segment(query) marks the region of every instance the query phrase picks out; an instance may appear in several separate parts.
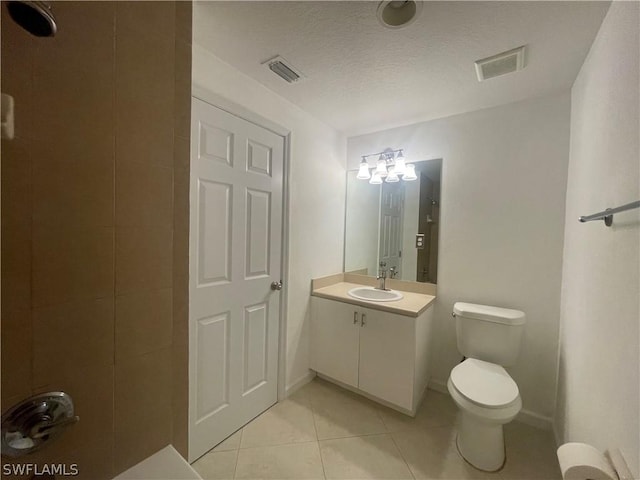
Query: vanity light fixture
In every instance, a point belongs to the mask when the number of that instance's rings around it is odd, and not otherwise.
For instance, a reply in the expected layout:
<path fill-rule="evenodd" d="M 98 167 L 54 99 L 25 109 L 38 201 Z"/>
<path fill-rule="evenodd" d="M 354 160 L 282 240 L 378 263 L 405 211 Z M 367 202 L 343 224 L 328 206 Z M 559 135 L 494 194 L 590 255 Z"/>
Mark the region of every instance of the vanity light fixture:
<path fill-rule="evenodd" d="M 406 164 L 406 160 L 403 153 L 403 149 L 392 149 L 388 148 L 383 151 L 371 154 L 363 155 L 356 178 L 364 180 L 369 180 L 369 183 L 375 185 L 380 184 L 384 181 L 388 183 L 394 183 L 401 180 L 405 181 L 412 181 L 417 179 L 414 164 Z M 366 157 L 376 157 L 377 155 L 378 159 L 374 167 L 370 166 Z"/>

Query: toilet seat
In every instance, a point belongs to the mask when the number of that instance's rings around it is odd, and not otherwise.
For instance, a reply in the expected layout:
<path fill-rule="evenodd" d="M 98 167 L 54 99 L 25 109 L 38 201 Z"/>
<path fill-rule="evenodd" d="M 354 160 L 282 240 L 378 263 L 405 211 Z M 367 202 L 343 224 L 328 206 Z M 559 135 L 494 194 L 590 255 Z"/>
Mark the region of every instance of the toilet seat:
<path fill-rule="evenodd" d="M 502 366 L 476 359 L 470 358 L 457 365 L 451 372 L 450 377 L 451 384 L 460 395 L 470 402 L 482 408 L 497 409 L 508 407 L 519 400 L 519 391 L 517 385 Z"/>

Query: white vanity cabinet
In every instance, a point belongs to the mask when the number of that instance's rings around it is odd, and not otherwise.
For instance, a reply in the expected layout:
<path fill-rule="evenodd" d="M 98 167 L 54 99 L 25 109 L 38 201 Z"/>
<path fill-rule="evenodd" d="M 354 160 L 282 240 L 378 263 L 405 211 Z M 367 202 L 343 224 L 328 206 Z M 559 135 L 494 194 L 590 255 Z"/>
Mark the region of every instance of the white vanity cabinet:
<path fill-rule="evenodd" d="M 330 300 L 312 297 L 311 342 L 311 368 L 316 371 L 350 386 L 358 388 L 359 343 L 360 329 L 360 307 Z"/>
<path fill-rule="evenodd" d="M 414 415 L 426 387 L 429 377 L 428 365 L 432 318 L 432 305 L 416 317 L 398 314 L 324 298 L 312 297 L 311 338 L 311 368 L 322 375 L 341 383 L 372 398 L 380 400 L 405 413 Z"/>

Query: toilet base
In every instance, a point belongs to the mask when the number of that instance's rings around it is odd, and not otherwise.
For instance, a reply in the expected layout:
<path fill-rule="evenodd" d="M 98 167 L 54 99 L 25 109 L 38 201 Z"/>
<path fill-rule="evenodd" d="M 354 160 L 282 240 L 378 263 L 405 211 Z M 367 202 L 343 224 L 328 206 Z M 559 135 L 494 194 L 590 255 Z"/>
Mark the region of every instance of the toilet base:
<path fill-rule="evenodd" d="M 465 460 L 477 469 L 489 472 L 494 472 L 500 470 L 504 465 L 506 459 L 504 437 L 502 424 L 488 423 L 463 411 L 461 417 L 461 421 L 458 427 L 457 443 L 458 451 Z"/>

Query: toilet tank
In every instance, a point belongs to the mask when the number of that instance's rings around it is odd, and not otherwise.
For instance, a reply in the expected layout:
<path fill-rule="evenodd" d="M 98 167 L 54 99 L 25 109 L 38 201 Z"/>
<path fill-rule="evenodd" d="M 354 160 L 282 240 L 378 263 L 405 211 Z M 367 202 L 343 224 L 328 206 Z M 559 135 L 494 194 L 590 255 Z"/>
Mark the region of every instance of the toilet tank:
<path fill-rule="evenodd" d="M 525 323 L 525 315 L 522 311 L 461 302 L 456 302 L 452 311 L 456 321 L 456 330 L 458 351 L 465 356 L 505 366 L 510 366 L 515 364 L 520 350 L 522 335 Z"/>

